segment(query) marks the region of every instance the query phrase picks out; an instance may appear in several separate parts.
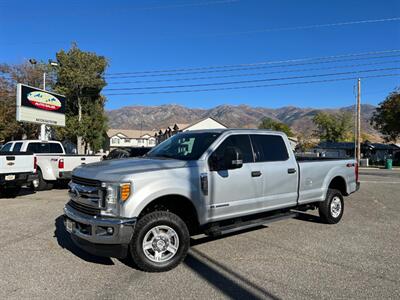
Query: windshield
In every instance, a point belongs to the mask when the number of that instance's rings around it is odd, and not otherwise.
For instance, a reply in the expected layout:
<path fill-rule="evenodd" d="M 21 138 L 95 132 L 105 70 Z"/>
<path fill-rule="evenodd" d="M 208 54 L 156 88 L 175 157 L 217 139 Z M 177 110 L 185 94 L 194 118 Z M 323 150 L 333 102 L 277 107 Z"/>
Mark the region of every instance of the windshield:
<path fill-rule="evenodd" d="M 169 158 L 183 160 L 198 160 L 205 151 L 216 139 L 221 133 L 213 133 L 209 132 L 199 133 L 187 132 L 177 134 L 163 142 L 151 150 L 146 156 L 149 157 L 156 157 Z"/>

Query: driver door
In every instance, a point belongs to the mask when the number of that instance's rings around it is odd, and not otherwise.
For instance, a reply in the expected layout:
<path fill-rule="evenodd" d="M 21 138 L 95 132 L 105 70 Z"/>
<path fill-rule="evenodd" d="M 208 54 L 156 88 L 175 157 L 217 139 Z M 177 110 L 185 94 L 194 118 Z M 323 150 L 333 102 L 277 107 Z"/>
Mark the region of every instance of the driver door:
<path fill-rule="evenodd" d="M 254 175 L 257 174 L 249 136 L 244 134 L 242 135 L 230 135 L 222 142 L 212 154 L 209 159 L 209 166 L 217 165 L 222 166 L 215 171 L 211 166 L 209 176 L 209 219 L 214 220 L 233 217 L 245 213 L 250 210 L 262 195 L 262 178 Z M 242 152 L 243 160 L 243 164 L 241 168 L 227 170 L 223 167 L 224 163 L 224 154 L 227 147 L 236 147 Z"/>

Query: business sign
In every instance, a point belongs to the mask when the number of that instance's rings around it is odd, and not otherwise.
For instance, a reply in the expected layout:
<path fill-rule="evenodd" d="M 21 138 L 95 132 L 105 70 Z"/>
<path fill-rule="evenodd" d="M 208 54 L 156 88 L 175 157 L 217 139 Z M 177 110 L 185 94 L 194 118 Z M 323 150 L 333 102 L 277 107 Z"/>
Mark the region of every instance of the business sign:
<path fill-rule="evenodd" d="M 66 100 L 65 96 L 60 95 L 47 91 L 21 84 L 17 84 L 17 94 L 16 119 L 19 121 L 58 126 L 65 126 L 65 110 Z"/>

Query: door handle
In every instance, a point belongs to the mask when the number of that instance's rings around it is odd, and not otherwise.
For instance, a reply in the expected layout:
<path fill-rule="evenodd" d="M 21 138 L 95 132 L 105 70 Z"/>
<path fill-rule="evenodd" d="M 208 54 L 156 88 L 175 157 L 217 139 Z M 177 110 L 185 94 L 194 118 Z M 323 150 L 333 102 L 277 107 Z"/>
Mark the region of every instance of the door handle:
<path fill-rule="evenodd" d="M 290 168 L 287 170 L 288 174 L 292 174 L 296 173 L 296 169 L 294 168 Z"/>
<path fill-rule="evenodd" d="M 252 171 L 251 174 L 252 177 L 259 177 L 263 174 L 259 171 Z"/>

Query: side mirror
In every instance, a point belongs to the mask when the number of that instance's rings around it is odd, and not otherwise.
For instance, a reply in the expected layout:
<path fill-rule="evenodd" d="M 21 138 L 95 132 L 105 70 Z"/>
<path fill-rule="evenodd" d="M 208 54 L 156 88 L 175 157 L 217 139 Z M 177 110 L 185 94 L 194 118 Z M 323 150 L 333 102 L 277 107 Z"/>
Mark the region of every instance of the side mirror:
<path fill-rule="evenodd" d="M 242 153 L 240 149 L 236 147 L 227 147 L 224 152 L 225 166 L 226 169 L 234 169 L 241 168 L 243 164 L 243 157 Z"/>

